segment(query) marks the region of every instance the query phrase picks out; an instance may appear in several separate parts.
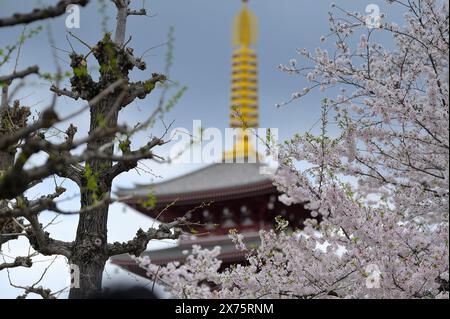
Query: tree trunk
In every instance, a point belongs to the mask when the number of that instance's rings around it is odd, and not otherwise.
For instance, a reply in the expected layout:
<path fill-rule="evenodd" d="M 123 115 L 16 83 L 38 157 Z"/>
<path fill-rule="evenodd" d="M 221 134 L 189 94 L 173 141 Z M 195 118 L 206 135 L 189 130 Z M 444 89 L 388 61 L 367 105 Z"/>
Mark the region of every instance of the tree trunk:
<path fill-rule="evenodd" d="M 106 206 L 80 214 L 75 243 L 74 243 L 70 260 L 71 265 L 76 265 L 74 276 L 79 270 L 79 287 L 70 287 L 69 299 L 91 298 L 101 294 L 103 270 L 109 257 L 107 249 L 107 223 L 109 206 Z M 122 48 L 125 36 L 129 0 L 118 0 L 114 2 L 118 10 L 117 15 L 115 41 L 116 48 L 106 45 L 102 54 L 98 54 L 97 59 L 109 66 L 102 72 L 100 82 L 103 82 L 105 88 L 119 78 L 128 79 L 129 67 L 122 67 L 112 61 L 123 60 L 118 57 L 118 53 Z M 81 190 L 81 209 L 91 206 L 98 200 L 110 195 L 112 181 L 103 173 L 112 167 L 112 161 L 95 159 L 86 163 L 86 172 Z M 117 127 L 119 107 L 113 108 L 120 94 L 114 92 L 97 104 L 90 107 L 90 133 L 103 125 L 110 127 Z M 102 147 L 105 155 L 113 155 L 114 147 L 113 138 L 107 137 L 88 142 L 87 149 L 95 151 Z M 113 114 L 109 114 L 114 109 Z"/>
<path fill-rule="evenodd" d="M 79 269 L 79 287 L 71 287 L 69 295 L 69 299 L 76 299 L 93 297 L 97 296 L 101 293 L 102 279 L 105 264 L 109 257 L 107 253 L 107 233 L 108 205 L 80 214 L 75 243 L 74 244 L 70 263 L 75 266 L 74 276 Z M 86 166 L 86 170 L 81 191 L 81 208 L 92 206 L 95 202 L 111 192 L 111 182 L 106 180 L 102 172 L 112 166 L 112 160 L 100 160 L 96 159 L 88 162 Z M 98 104 L 91 107 L 90 126 L 91 133 L 101 125 L 106 125 L 109 127 L 113 127 L 117 125 L 118 112 L 116 110 L 105 124 L 101 120 L 106 118 L 118 95 L 114 94 L 106 98 Z M 88 149 L 93 150 L 97 150 L 101 147 L 108 145 L 103 151 L 107 154 L 112 155 L 114 146 L 112 138 L 103 138 L 88 143 Z"/>

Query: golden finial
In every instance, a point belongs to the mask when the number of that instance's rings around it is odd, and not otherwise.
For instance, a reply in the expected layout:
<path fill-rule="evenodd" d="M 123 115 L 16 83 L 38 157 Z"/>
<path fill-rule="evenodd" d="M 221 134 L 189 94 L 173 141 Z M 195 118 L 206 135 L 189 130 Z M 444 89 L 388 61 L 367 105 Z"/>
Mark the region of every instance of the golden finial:
<path fill-rule="evenodd" d="M 233 28 L 233 46 L 241 46 L 248 47 L 251 45 L 256 45 L 258 33 L 257 26 L 257 21 L 256 17 L 253 12 L 250 11 L 247 6 L 248 0 L 243 0 L 243 7 L 239 15 L 235 18 Z"/>

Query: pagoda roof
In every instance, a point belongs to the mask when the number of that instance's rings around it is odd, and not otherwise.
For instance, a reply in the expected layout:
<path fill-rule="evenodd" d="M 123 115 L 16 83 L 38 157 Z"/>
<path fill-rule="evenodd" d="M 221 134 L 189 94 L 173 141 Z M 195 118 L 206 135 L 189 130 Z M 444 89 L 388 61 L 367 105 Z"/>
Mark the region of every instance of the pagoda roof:
<path fill-rule="evenodd" d="M 198 238 L 195 240 L 182 241 L 179 245 L 168 248 L 156 250 L 148 250 L 143 253 L 142 256 L 148 256 L 153 264 L 158 265 L 165 265 L 171 262 L 184 262 L 187 256 L 191 254 L 193 245 L 199 245 L 204 249 L 212 250 L 215 246 L 220 246 L 221 250 L 218 259 L 222 260 L 223 263 L 232 263 L 239 262 L 245 259 L 246 252 L 244 251 L 237 250 L 236 246 L 227 235 L 223 236 L 218 236 L 202 238 Z M 136 266 L 136 263 L 129 254 L 123 254 L 112 257 L 112 263 L 124 268 L 128 268 L 132 266 Z M 247 247 L 252 248 L 258 247 L 260 244 L 260 238 L 259 233 L 255 232 L 256 233 L 246 233 L 243 240 Z"/>
<path fill-rule="evenodd" d="M 200 169 L 178 177 L 157 183 L 142 185 L 137 185 L 133 188 L 125 189 L 120 187 L 117 192 L 119 196 L 131 196 L 135 198 L 147 197 L 150 193 L 156 197 L 158 203 L 177 202 L 214 199 L 221 198 L 235 198 L 263 192 L 273 192 L 275 188 L 269 176 L 262 174 L 260 170 L 265 164 L 258 163 L 217 163 L 209 165 Z"/>

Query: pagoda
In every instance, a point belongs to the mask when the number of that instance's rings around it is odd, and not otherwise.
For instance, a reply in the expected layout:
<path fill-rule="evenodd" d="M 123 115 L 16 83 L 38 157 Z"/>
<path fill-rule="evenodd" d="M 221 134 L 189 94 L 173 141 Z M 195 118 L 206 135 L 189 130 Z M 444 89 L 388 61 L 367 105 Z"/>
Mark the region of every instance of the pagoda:
<path fill-rule="evenodd" d="M 260 243 L 259 230 L 273 228 L 276 216 L 280 216 L 289 221 L 289 227 L 300 228 L 306 218 L 310 218 L 310 213 L 301 205 L 286 206 L 278 200 L 280 194 L 269 176 L 261 173 L 265 165 L 261 160 L 262 156 L 257 152 L 249 137 L 248 128 L 258 128 L 258 71 L 256 50 L 257 32 L 257 21 L 255 15 L 248 8 L 247 0 L 243 0 L 242 11 L 236 16 L 233 27 L 233 51 L 232 58 L 230 126 L 238 130 L 237 137 L 232 149 L 224 152 L 222 162 L 211 164 L 193 172 L 162 182 L 137 186 L 131 189 L 119 189 L 119 195 L 132 198 L 124 203 L 150 217 L 163 222 L 170 222 L 187 214 L 191 221 L 203 226 L 196 227 L 195 234 L 183 235 L 176 246 L 167 249 L 147 251 L 143 255 L 148 255 L 154 264 L 163 265 L 174 261 L 183 262 L 194 243 L 208 249 L 221 246 L 221 253 L 218 258 L 222 260 L 222 267 L 244 262 L 245 254 L 237 250 L 227 234 L 233 229 L 244 235 L 244 241 L 249 245 L 256 245 Z M 139 275 L 146 275 L 128 255 L 121 255 L 113 258 L 112 262 L 117 265 Z M 144 205 L 150 192 L 156 199 L 155 205 Z M 256 158 L 256 161 L 247 161 L 251 158 Z"/>

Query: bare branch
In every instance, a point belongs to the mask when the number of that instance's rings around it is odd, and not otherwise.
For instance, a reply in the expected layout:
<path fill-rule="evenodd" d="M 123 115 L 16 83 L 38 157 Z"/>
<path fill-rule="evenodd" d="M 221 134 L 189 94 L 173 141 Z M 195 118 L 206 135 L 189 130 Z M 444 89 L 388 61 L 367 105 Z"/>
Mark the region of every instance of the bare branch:
<path fill-rule="evenodd" d="M 142 254 L 145 251 L 150 240 L 174 239 L 178 238 L 181 232 L 180 227 L 187 224 L 187 219 L 183 217 L 178 219 L 173 222 L 165 224 L 161 224 L 158 228 L 150 228 L 146 233 L 141 229 L 138 230 L 135 237 L 131 240 L 127 242 L 123 243 L 116 242 L 112 244 L 108 244 L 108 256 L 112 256 L 125 253 L 129 253 L 138 256 Z"/>
<path fill-rule="evenodd" d="M 50 289 L 46 289 L 41 286 L 37 286 L 43 279 L 47 272 L 53 264 L 55 261 L 57 257 L 56 256 L 48 266 L 47 266 L 38 280 L 30 286 L 22 286 L 14 284 L 11 280 L 9 271 L 7 268 L 9 282 L 12 287 L 20 289 L 22 289 L 26 292 L 22 295 L 17 297 L 17 299 L 24 299 L 29 295 L 27 294 L 33 293 L 39 295 L 44 299 L 56 299 L 55 295 L 58 293 L 52 293 Z"/>
<path fill-rule="evenodd" d="M 10 83 L 13 79 L 23 78 L 31 74 L 37 74 L 39 73 L 39 69 L 38 66 L 32 66 L 20 71 L 16 71 L 11 74 L 4 76 L 0 76 L 0 83 L 5 83 L 3 82 Z"/>
<path fill-rule="evenodd" d="M 139 69 L 141 70 L 145 70 L 146 68 L 146 63 L 140 58 L 135 58 L 133 55 L 133 50 L 130 48 L 126 48 L 126 51 L 127 57 L 131 63 Z"/>
<path fill-rule="evenodd" d="M 56 299 L 56 298 L 50 289 L 43 288 L 42 286 L 35 287 L 33 286 L 25 286 L 20 288 L 24 289 L 25 293 L 25 294 L 22 295 L 17 297 L 17 299 L 25 299 L 29 293 L 33 293 L 39 295 L 44 299 Z"/>
<path fill-rule="evenodd" d="M 13 262 L 8 263 L 4 263 L 0 264 L 0 271 L 4 269 L 9 268 L 24 267 L 29 268 L 32 266 L 32 262 L 31 258 L 27 256 L 28 257 L 16 257 Z"/>
<path fill-rule="evenodd" d="M 67 6 L 73 4 L 77 5 L 84 6 L 88 4 L 89 0 L 60 0 L 56 6 L 52 6 L 40 9 L 36 9 L 29 13 L 17 13 L 9 17 L 4 18 L 0 18 L 0 27 L 13 26 L 19 24 L 29 23 L 40 20 L 57 17 L 65 13 Z"/>
<path fill-rule="evenodd" d="M 62 122 L 68 120 L 73 117 L 81 113 L 85 109 L 89 108 L 89 106 L 95 105 L 109 94 L 113 93 L 115 89 L 119 87 L 125 83 L 123 79 L 119 79 L 110 85 L 87 103 L 82 109 L 72 113 L 67 116 L 63 118 L 59 119 L 57 115 L 51 106 L 44 110 L 39 120 L 32 124 L 26 127 L 11 134 L 6 135 L 0 137 L 0 150 L 4 150 L 8 147 L 16 143 L 20 140 L 41 129 L 48 128 L 54 124 L 58 122 Z"/>
<path fill-rule="evenodd" d="M 28 136 L 32 133 L 44 128 L 49 128 L 55 123 L 59 121 L 59 119 L 57 115 L 53 109 L 49 107 L 49 109 L 44 110 L 40 117 L 40 119 L 34 123 L 19 130 L 11 134 L 6 135 L 0 137 L 0 150 L 4 150 L 10 146 L 16 143 L 20 140 Z"/>
<path fill-rule="evenodd" d="M 126 26 L 128 14 L 128 7 L 130 0 L 113 0 L 117 8 L 116 24 L 115 39 L 115 43 L 120 47 L 122 47 L 125 40 Z"/>
<path fill-rule="evenodd" d="M 27 229 L 27 235 L 29 240 L 32 247 L 41 254 L 46 256 L 51 255 L 61 255 L 70 258 L 71 252 L 72 243 L 65 242 L 57 240 L 50 238 L 49 233 L 44 231 L 41 224 L 40 224 L 36 215 L 26 216 L 31 225 L 31 229 Z"/>
<path fill-rule="evenodd" d="M 162 139 L 155 137 L 149 142 L 144 146 L 137 150 L 133 151 L 125 151 L 123 156 L 115 159 L 119 162 L 108 169 L 105 174 L 106 181 L 112 181 L 116 177 L 122 173 L 126 172 L 136 167 L 139 160 L 147 159 L 151 159 L 157 156 L 150 150 L 154 147 L 164 145 L 166 142 Z"/>
<path fill-rule="evenodd" d="M 61 187 L 56 187 L 55 193 L 40 197 L 40 198 L 35 200 L 29 201 L 24 197 L 19 198 L 12 209 L 4 208 L 0 210 L 0 218 L 11 218 L 26 217 L 35 214 L 37 214 L 45 210 L 50 210 L 56 206 L 53 200 L 58 197 L 65 192 L 65 189 Z"/>
<path fill-rule="evenodd" d="M 80 96 L 79 95 L 78 93 L 70 91 L 64 88 L 65 89 L 60 89 L 53 85 L 52 85 L 50 89 L 51 91 L 55 93 L 59 96 L 66 96 L 71 98 L 75 100 L 78 100 Z"/>
<path fill-rule="evenodd" d="M 142 82 L 131 83 L 129 91 L 130 90 L 129 94 L 125 100 L 123 104 L 127 105 L 134 101 L 136 98 L 143 99 L 153 90 L 158 82 L 162 83 L 163 82 L 167 80 L 166 76 L 162 74 L 154 73 L 153 73 L 151 78 L 149 80 Z"/>
<path fill-rule="evenodd" d="M 145 8 L 142 8 L 138 10 L 134 10 L 128 9 L 127 14 L 128 16 L 133 15 L 138 15 L 143 16 L 147 15 L 147 12 Z"/>

